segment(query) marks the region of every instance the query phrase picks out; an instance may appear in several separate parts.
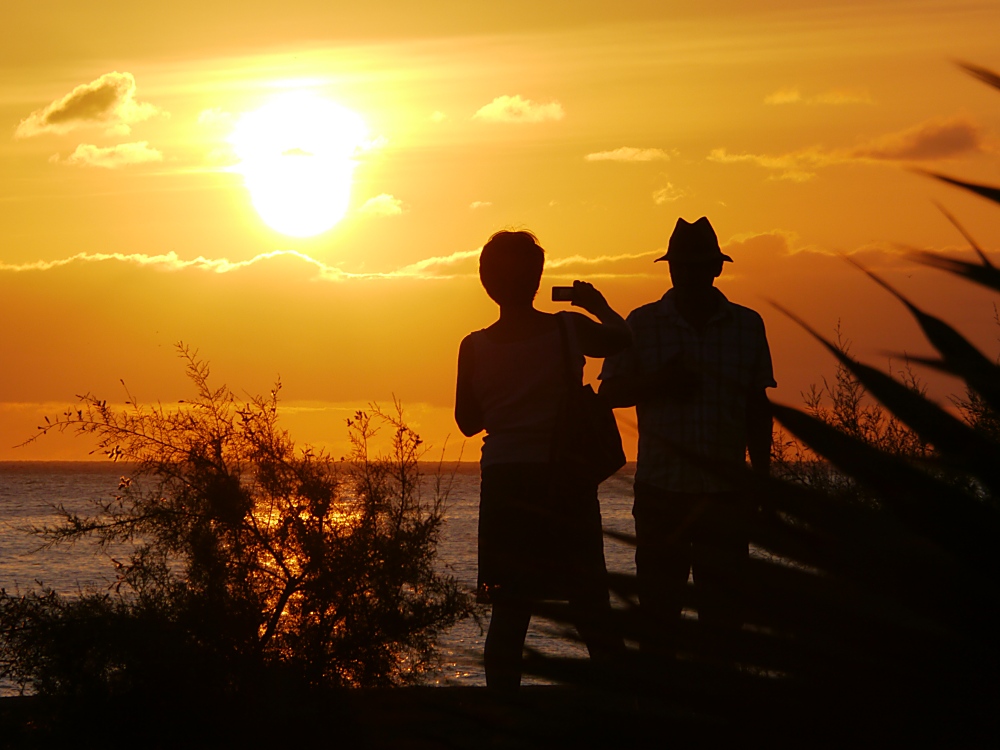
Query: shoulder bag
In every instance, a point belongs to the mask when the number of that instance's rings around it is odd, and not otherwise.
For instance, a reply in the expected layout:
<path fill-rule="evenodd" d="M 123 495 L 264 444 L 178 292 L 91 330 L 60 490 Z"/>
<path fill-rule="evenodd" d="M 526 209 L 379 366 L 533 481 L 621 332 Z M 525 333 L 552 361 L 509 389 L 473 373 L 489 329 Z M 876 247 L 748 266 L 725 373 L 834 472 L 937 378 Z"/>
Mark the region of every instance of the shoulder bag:
<path fill-rule="evenodd" d="M 619 432 L 612 407 L 589 386 L 581 383 L 573 365 L 571 341 L 575 340 L 568 328 L 570 324 L 565 315 L 557 313 L 561 342 L 561 357 L 565 374 L 566 388 L 558 413 L 553 435 L 551 460 L 568 466 L 573 471 L 597 484 L 608 478 L 625 465 L 626 461 Z"/>

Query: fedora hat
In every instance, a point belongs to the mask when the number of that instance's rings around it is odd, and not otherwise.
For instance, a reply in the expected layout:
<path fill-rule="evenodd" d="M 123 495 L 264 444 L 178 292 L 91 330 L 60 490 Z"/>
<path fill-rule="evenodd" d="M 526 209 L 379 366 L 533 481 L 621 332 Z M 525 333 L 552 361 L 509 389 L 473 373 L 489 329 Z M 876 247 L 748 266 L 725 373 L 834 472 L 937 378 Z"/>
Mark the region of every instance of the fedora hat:
<path fill-rule="evenodd" d="M 732 258 L 721 252 L 716 234 L 707 217 L 703 216 L 693 223 L 686 222 L 683 218 L 679 218 L 670 237 L 666 254 L 654 261 L 668 261 L 689 263 L 721 260 L 732 262 Z"/>

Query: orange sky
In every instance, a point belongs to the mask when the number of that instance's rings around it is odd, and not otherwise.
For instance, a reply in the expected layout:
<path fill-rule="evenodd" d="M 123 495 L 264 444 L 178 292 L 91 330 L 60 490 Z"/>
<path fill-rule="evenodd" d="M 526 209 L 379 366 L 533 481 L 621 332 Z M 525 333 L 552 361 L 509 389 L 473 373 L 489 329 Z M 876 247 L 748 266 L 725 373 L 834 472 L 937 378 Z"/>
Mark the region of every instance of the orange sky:
<path fill-rule="evenodd" d="M 5 8 L 8 37 L 0 53 L 0 286 L 0 461 L 88 457 L 82 441 L 52 439 L 21 449 L 11 448 L 85 390 L 117 402 L 123 377 L 137 398 L 169 403 L 190 395 L 172 345 L 182 339 L 211 361 L 215 377 L 240 392 L 264 392 L 279 375 L 284 385 L 284 423 L 298 440 L 344 452 L 344 417 L 371 401 L 400 399 L 417 429 L 438 452 L 449 434 L 449 458 L 462 445 L 451 419 L 456 351 L 462 335 L 491 322 L 495 310 L 475 278 L 475 252 L 496 228 L 531 228 L 549 253 L 543 288 L 574 278 L 592 279 L 622 313 L 659 296 L 669 284 L 665 267 L 653 265 L 677 217 L 709 216 L 734 262 L 719 284 L 731 299 L 759 309 L 767 322 L 781 401 L 798 404 L 800 392 L 832 372 L 831 358 L 766 303 L 776 299 L 828 333 L 840 322 L 856 353 L 882 364 L 885 351 L 927 352 L 915 326 L 897 304 L 838 256 L 852 254 L 994 353 L 998 335 L 990 297 L 911 263 L 900 245 L 972 255 L 932 202 L 945 204 L 989 251 L 1000 247 L 998 209 L 913 172 L 914 165 L 977 181 L 1000 183 L 1000 94 L 959 71 L 956 58 L 999 70 L 1000 4 L 974 1 L 801 3 L 788 0 L 682 2 L 466 3 L 440 0 L 362 4 L 346 9 L 310 2 L 72 2 L 49 0 Z M 285 93 L 303 91 L 353 110 L 368 128 L 357 149 L 346 216 L 330 230 L 310 238 L 288 237 L 266 226 L 251 202 L 231 139 L 241 117 Z M 479 439 L 465 441 L 464 459 L 478 459 Z M 932 393 L 944 400 L 953 384 L 933 380 Z"/>

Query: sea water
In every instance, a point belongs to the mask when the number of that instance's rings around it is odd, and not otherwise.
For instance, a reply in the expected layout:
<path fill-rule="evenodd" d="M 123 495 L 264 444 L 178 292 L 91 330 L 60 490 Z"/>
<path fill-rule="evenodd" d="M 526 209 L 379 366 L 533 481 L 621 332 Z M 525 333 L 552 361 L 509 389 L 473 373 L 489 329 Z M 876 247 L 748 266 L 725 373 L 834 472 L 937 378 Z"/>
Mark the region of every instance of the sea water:
<path fill-rule="evenodd" d="M 102 552 L 86 542 L 39 549 L 40 539 L 24 531 L 24 527 L 50 525 L 60 521 L 53 507 L 62 504 L 67 510 L 86 513 L 91 511 L 91 501 L 115 495 L 124 467 L 109 463 L 71 462 L 0 462 L 0 585 L 9 593 L 47 586 L 69 596 L 80 591 L 105 590 L 114 582 L 113 550 Z M 461 464 L 453 473 L 446 469 L 441 476 L 442 486 L 449 487 L 437 560 L 440 569 L 454 576 L 466 589 L 475 590 L 477 575 L 477 531 L 479 488 L 478 464 Z M 439 639 L 440 665 L 427 682 L 444 685 L 483 685 L 482 653 L 485 635 L 483 628 L 472 619 L 457 624 Z M 604 528 L 625 533 L 634 531 L 631 517 L 633 468 L 631 464 L 601 485 L 600 492 Z M 586 656 L 585 647 L 559 634 L 556 624 L 533 618 L 525 644 L 544 654 L 562 656 Z M 633 548 L 605 537 L 605 553 L 609 572 L 634 573 Z M 425 471 L 426 491 L 431 492 L 432 477 Z M 0 694 L 10 693 L 10 686 L 0 685 Z M 525 684 L 536 680 L 526 676 Z"/>

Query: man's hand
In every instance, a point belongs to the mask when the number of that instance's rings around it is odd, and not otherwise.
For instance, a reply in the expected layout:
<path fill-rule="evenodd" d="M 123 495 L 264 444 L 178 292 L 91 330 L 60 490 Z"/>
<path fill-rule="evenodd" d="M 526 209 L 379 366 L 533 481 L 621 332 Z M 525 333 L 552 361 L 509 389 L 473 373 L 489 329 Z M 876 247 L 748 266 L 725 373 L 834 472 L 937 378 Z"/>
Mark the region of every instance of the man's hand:
<path fill-rule="evenodd" d="M 753 471 L 762 476 L 769 476 L 773 433 L 773 422 L 771 406 L 764 387 L 747 393 L 746 412 L 747 438 L 747 448 Z"/>

